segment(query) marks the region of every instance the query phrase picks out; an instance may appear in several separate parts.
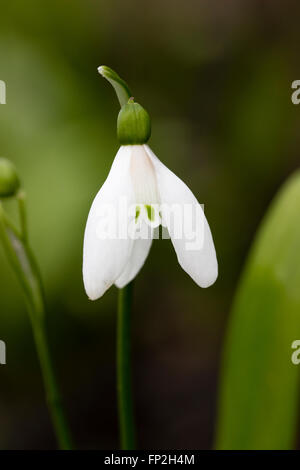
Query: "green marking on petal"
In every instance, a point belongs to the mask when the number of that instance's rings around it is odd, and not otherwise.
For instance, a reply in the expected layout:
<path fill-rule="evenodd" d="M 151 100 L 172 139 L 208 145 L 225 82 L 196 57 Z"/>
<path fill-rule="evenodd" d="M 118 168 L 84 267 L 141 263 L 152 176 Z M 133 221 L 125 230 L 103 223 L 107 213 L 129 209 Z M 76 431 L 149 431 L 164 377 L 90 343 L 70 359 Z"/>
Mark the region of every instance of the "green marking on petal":
<path fill-rule="evenodd" d="M 136 223 L 140 214 L 141 210 L 140 206 L 137 206 L 136 209 L 135 217 L 135 221 Z"/>
<path fill-rule="evenodd" d="M 153 205 L 145 205 L 145 206 L 147 213 L 148 218 L 150 221 L 154 221 L 155 219 L 155 212 L 153 207 L 151 206 Z"/>

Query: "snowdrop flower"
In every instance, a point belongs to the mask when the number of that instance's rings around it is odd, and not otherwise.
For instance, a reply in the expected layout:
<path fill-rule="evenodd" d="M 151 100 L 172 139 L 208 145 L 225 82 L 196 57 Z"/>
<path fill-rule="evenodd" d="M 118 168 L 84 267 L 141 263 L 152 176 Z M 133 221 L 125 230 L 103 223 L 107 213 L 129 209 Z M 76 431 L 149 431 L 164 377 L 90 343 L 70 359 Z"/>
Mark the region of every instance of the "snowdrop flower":
<path fill-rule="evenodd" d="M 83 268 L 83 276 L 86 293 L 91 300 L 99 299 L 114 283 L 118 288 L 122 288 L 135 278 L 142 267 L 149 253 L 155 228 L 160 223 L 167 227 L 172 242 L 180 265 L 200 287 L 207 287 L 214 283 L 218 274 L 218 267 L 212 235 L 201 206 L 187 185 L 163 164 L 156 156 L 147 144 L 151 131 L 149 114 L 131 98 L 121 109 L 118 117 L 117 134 L 121 145 L 113 162 L 109 175 L 93 201 L 88 217 L 84 237 Z M 192 221 L 200 232 L 201 240 L 200 246 L 192 246 L 188 229 Z M 103 236 L 103 228 L 108 220 L 103 221 L 103 214 L 112 217 L 115 232 L 109 236 Z M 189 215 L 182 216 L 184 210 L 177 212 L 179 219 L 176 221 L 176 210 L 171 217 L 169 207 L 190 208 Z M 128 206 L 135 209 L 127 212 L 120 203 L 122 200 L 127 201 Z M 140 225 L 147 225 L 148 218 L 147 236 L 137 236 L 143 232 Z M 127 230 L 133 224 L 134 228 L 133 233 Z M 196 220 L 191 221 L 192 214 Z M 179 225 L 180 233 L 176 234 Z"/>

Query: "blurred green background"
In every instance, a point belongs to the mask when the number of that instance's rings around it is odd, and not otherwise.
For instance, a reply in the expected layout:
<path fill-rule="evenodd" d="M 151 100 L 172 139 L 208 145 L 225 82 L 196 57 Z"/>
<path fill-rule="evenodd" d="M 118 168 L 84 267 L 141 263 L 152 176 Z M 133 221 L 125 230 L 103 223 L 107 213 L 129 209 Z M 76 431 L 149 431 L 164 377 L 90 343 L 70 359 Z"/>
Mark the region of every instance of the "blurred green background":
<path fill-rule="evenodd" d="M 153 119 L 150 145 L 159 158 L 189 185 L 205 209 L 214 236 L 220 267 L 219 280 L 208 290 L 199 289 L 179 267 L 170 240 L 155 241 L 149 257 L 136 282 L 133 341 L 134 387 L 140 448 L 176 448 L 199 449 L 212 447 L 216 417 L 216 397 L 222 344 L 234 291 L 249 247 L 261 218 L 279 186 L 299 164 L 299 137 L 300 109 L 291 103 L 291 82 L 299 77 L 299 3 L 255 0 L 199 1 L 77 0 L 15 1 L 1 4 L 0 59 L 0 77 L 7 85 L 7 104 L 0 106 L 0 155 L 12 160 L 16 165 L 27 193 L 31 244 L 35 249 L 45 282 L 48 304 L 48 330 L 69 417 L 79 448 L 118 448 L 115 381 L 116 288 L 110 289 L 100 301 L 91 303 L 84 293 L 81 272 L 83 232 L 88 211 L 93 198 L 106 177 L 117 149 L 116 122 L 119 105 L 112 89 L 97 73 L 97 66 L 104 64 L 113 68 L 128 82 L 136 98 L 148 111 Z M 7 343 L 7 365 L 0 368 L 0 449 L 56 448 L 44 399 L 42 383 L 31 332 L 20 289 L 1 249 L 0 262 L 0 338 Z"/>

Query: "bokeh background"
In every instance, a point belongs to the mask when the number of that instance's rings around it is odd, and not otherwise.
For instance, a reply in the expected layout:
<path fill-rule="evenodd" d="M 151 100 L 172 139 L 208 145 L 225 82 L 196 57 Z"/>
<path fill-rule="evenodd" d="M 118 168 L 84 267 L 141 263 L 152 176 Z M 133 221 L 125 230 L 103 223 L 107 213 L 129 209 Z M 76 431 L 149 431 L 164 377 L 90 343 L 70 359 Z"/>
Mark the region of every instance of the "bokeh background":
<path fill-rule="evenodd" d="M 222 347 L 232 300 L 248 249 L 266 208 L 283 181 L 299 164 L 299 108 L 291 103 L 291 82 L 299 77 L 299 5 L 296 1 L 234 0 L 142 1 L 100 0 L 17 0 L 1 4 L 0 59 L 0 78 L 7 84 L 7 104 L 0 106 L 0 154 L 15 162 L 27 193 L 31 243 L 38 257 L 46 288 L 48 307 L 48 331 L 67 410 L 78 448 L 118 449 L 115 380 L 116 288 L 110 289 L 100 301 L 90 303 L 84 293 L 81 274 L 83 231 L 92 199 L 105 179 L 117 149 L 116 122 L 119 105 L 112 89 L 97 73 L 97 66 L 104 64 L 113 68 L 128 82 L 136 98 L 152 116 L 151 147 L 161 160 L 185 181 L 205 207 L 215 240 L 220 268 L 219 280 L 208 290 L 199 289 L 179 267 L 170 240 L 155 241 L 149 257 L 136 282 L 133 327 L 134 390 L 140 449 L 207 449 L 213 446 L 217 408 L 217 394 Z M 44 399 L 42 383 L 28 318 L 20 289 L 1 249 L 0 262 L 0 337 L 7 343 L 7 365 L 0 367 L 0 449 L 52 449 L 56 446 Z"/>

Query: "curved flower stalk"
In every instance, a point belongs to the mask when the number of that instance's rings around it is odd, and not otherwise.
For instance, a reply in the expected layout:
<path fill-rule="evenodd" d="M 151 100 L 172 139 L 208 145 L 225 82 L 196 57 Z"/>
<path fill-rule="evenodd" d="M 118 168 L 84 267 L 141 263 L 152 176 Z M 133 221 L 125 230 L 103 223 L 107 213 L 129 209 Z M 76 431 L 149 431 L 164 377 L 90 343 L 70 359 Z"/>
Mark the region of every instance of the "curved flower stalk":
<path fill-rule="evenodd" d="M 120 290 L 118 325 L 118 383 L 121 436 L 123 448 L 129 449 L 134 447 L 133 411 L 130 380 L 130 310 L 132 282 L 142 267 L 149 253 L 153 239 L 158 235 L 158 226 L 162 226 L 172 242 L 180 265 L 200 287 L 207 287 L 214 283 L 218 274 L 218 267 L 215 249 L 210 229 L 202 208 L 189 188 L 159 160 L 147 144 L 151 131 L 150 117 L 144 108 L 135 102 L 127 85 L 117 74 L 106 66 L 101 66 L 98 70 L 113 86 L 118 97 L 121 107 L 117 123 L 117 135 L 121 145 L 113 162 L 109 175 L 93 201 L 88 217 L 85 230 L 83 256 L 83 277 L 86 293 L 91 300 L 99 299 L 114 283 Z"/>
<path fill-rule="evenodd" d="M 15 168 L 8 160 L 1 158 L 0 161 L 0 238 L 7 256 L 25 295 L 26 304 L 30 319 L 38 355 L 43 377 L 47 402 L 58 442 L 61 449 L 70 449 L 72 448 L 70 431 L 66 422 L 62 406 L 62 402 L 55 376 L 47 342 L 47 337 L 45 329 L 45 300 L 41 277 L 32 251 L 28 243 L 26 215 L 25 193 L 20 187 L 19 180 Z M 17 228 L 14 223 L 10 220 L 3 207 L 2 200 L 11 197 L 15 197 L 18 204 L 21 229 Z"/>

